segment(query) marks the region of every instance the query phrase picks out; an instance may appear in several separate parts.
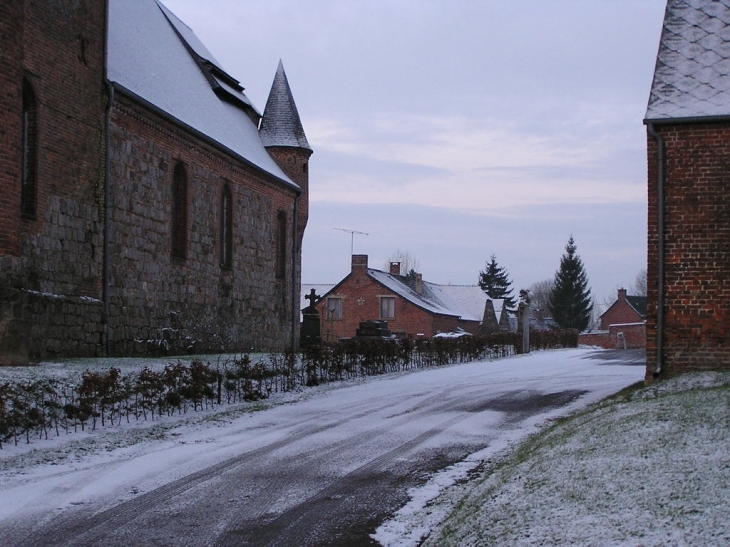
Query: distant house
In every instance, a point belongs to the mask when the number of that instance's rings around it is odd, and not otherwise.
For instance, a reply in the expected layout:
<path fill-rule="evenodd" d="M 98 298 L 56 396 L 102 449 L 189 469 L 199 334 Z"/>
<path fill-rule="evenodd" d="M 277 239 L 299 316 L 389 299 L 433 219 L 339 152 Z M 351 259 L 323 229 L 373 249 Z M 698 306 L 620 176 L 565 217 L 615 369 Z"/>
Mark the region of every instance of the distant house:
<path fill-rule="evenodd" d="M 440 285 L 422 280 L 421 274 L 410 277 L 400 275 L 400 263 L 392 263 L 389 272 L 368 268 L 368 255 L 352 255 L 351 273 L 324 294 L 316 306 L 320 314 L 322 338 L 327 342 L 354 336 L 360 322 L 372 320 L 387 320 L 389 330 L 398 336 L 428 338 L 440 333 L 454 332 L 460 329 L 473 334 L 478 332 L 483 315 L 487 296 L 477 285 Z M 303 291 L 309 291 L 310 285 L 302 284 Z"/>
<path fill-rule="evenodd" d="M 543 309 L 530 309 L 530 316 L 529 320 L 530 324 L 530 329 L 544 331 L 548 330 L 559 329 L 559 327 L 550 315 L 546 315 Z M 516 316 L 514 330 L 517 330 Z"/>
<path fill-rule="evenodd" d="M 617 299 L 600 317 L 600 330 L 581 334 L 579 340 L 580 344 L 598 346 L 608 349 L 634 349 L 646 347 L 646 297 L 640 296 L 628 296 L 626 290 L 622 288 L 618 290 Z"/>
<path fill-rule="evenodd" d="M 627 290 L 622 288 L 618 290 L 617 299 L 600 317 L 601 330 L 608 330 L 611 325 L 622 324 L 630 324 L 643 323 L 646 319 L 646 312 L 647 300 L 645 296 L 633 296 L 627 295 Z"/>
<path fill-rule="evenodd" d="M 728 1 L 686 0 L 668 0 L 650 98 L 644 122 L 647 126 L 648 170 L 648 225 L 647 380 L 667 377 L 686 371 L 712 369 L 730 369 L 730 141 L 730 8 Z"/>

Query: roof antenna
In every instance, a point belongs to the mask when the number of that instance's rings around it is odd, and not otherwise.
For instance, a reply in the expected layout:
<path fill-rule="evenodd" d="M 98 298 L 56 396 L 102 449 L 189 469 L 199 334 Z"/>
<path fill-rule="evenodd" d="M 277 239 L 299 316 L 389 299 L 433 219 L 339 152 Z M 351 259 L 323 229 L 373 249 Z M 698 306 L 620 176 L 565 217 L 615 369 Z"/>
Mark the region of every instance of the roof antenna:
<path fill-rule="evenodd" d="M 343 231 L 351 234 L 351 257 L 354 253 L 354 235 L 370 235 L 367 233 L 353 230 L 338 228 L 334 228 L 332 229 Z"/>

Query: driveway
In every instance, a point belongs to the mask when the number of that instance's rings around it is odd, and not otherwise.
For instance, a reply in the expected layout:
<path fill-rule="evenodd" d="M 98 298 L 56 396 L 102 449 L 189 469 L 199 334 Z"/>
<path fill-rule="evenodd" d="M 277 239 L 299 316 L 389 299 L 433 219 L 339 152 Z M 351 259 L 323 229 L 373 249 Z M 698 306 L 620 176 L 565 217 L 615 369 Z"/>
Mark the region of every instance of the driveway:
<path fill-rule="evenodd" d="M 382 377 L 346 386 L 316 390 L 295 404 L 283 404 L 232 419 L 219 418 L 202 427 L 185 429 L 170 438 L 74 462 L 59 469 L 43 465 L 24 476 L 5 478 L 0 493 L 6 506 L 0 513 L 0 534 L 4 545 L 25 546 L 255 546 L 376 545 L 370 537 L 377 525 L 408 501 L 410 488 L 421 486 L 431 475 L 473 453 L 528 434 L 546 420 L 584 406 L 643 378 L 643 369 L 629 355 L 596 355 L 596 351 L 582 349 L 542 352 L 490 362 L 480 362 Z"/>

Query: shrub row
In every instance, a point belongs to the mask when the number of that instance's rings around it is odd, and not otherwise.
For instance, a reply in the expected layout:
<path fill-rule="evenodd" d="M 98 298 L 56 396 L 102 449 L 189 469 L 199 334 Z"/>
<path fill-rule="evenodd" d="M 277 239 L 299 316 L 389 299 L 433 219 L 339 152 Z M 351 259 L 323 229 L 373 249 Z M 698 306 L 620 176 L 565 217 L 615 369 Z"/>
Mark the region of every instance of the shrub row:
<path fill-rule="evenodd" d="M 0 445 L 22 439 L 29 443 L 32 437 L 40 438 L 83 430 L 141 420 L 147 420 L 248 400 L 267 398 L 271 393 L 294 390 L 300 387 L 359 377 L 511 355 L 522 344 L 519 336 L 511 332 L 489 336 L 466 336 L 458 338 L 436 338 L 424 341 L 367 339 L 352 339 L 333 345 L 313 346 L 299 353 L 292 351 L 268 355 L 253 363 L 248 354 L 213 365 L 198 359 L 187 365 L 180 362 L 168 364 L 161 372 L 147 368 L 125 375 L 116 367 L 103 372 L 85 371 L 79 381 L 48 379 L 0 384 Z M 577 346 L 578 336 L 576 331 L 552 331 L 545 333 L 531 333 L 531 346 L 536 349 Z"/>

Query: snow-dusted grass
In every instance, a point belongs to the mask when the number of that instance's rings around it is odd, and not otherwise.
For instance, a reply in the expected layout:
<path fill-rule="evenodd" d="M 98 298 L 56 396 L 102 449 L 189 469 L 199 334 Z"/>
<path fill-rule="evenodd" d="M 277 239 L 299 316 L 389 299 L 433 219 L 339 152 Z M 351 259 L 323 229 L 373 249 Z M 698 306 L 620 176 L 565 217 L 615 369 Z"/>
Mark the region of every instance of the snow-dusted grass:
<path fill-rule="evenodd" d="M 530 437 L 528 441 L 496 463 L 489 463 L 469 481 L 446 490 L 429 505 L 422 516 L 454 509 L 444 523 L 428 537 L 423 546 L 462 546 L 507 545 L 511 546 L 564 545 L 607 546 L 730 545 L 730 409 L 730 373 L 696 373 L 644 388 L 632 387 L 572 417 L 556 421 L 551 427 Z M 390 543 L 407 546 L 407 540 Z"/>

